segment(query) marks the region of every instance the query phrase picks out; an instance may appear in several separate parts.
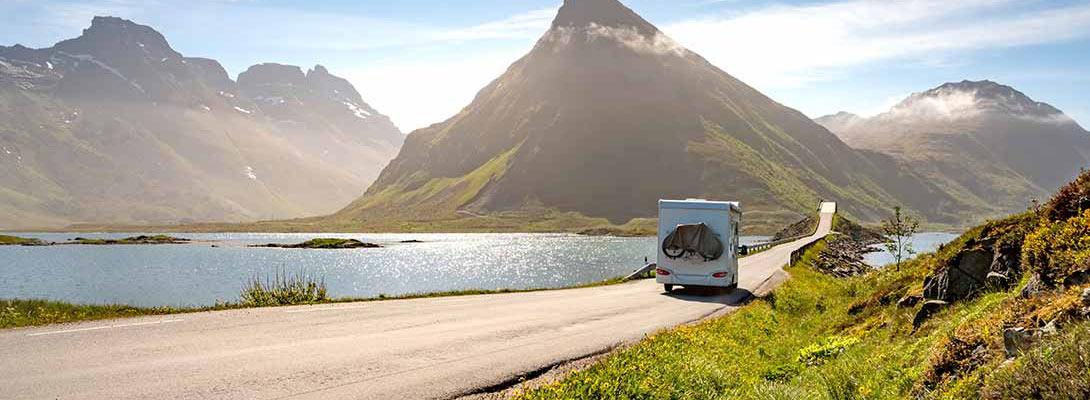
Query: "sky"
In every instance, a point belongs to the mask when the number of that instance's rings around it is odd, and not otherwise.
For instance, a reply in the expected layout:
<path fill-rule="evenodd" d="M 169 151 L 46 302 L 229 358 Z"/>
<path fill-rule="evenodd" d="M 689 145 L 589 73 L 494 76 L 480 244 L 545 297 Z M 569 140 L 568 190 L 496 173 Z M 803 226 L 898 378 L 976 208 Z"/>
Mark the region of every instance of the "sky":
<path fill-rule="evenodd" d="M 779 102 L 814 117 L 845 110 L 866 116 L 880 113 L 907 96 L 952 81 L 989 79 L 1017 88 L 1033 98 L 1056 106 L 1087 127 L 1090 117 L 1090 3 L 1084 0 L 837 0 L 833 1 L 681 0 L 627 0 L 628 5 L 680 43 Z M 309 0 L 1 0 L 0 5 L 0 44 L 42 47 L 79 35 L 95 15 L 119 16 L 156 28 L 181 54 L 218 59 L 233 77 L 255 63 L 272 62 L 304 66 L 325 65 L 331 73 L 350 79 L 368 103 L 391 118 L 405 133 L 445 120 L 470 103 L 477 92 L 527 51 L 548 28 L 562 0 Z"/>

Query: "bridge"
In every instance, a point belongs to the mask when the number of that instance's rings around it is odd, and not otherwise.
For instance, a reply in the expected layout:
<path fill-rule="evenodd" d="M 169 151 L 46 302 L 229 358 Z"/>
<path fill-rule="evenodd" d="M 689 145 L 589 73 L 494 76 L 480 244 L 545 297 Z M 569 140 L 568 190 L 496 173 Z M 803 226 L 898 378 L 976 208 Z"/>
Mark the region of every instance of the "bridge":
<path fill-rule="evenodd" d="M 453 398 L 516 382 L 521 377 L 569 361 L 601 353 L 658 330 L 733 311 L 752 295 L 768 292 L 786 278 L 782 270 L 795 252 L 829 234 L 836 204 L 823 204 L 816 233 L 741 259 L 739 289 L 711 297 L 683 289 L 667 295 L 651 279 L 603 287 L 522 293 L 224 311 L 0 331 L 0 386 L 6 399 L 76 398 L 81 399 L 188 399 L 199 398 L 256 399 L 394 399 Z"/>

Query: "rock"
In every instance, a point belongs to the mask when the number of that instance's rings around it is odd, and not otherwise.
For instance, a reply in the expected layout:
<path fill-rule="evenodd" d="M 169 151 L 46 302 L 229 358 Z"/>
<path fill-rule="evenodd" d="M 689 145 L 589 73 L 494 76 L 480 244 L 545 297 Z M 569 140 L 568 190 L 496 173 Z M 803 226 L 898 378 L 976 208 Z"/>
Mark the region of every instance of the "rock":
<path fill-rule="evenodd" d="M 867 252 L 868 246 L 848 236 L 839 235 L 827 242 L 826 247 L 820 253 L 814 268 L 826 274 L 838 277 L 847 277 L 865 274 L 874 269 L 864 262 L 864 256 Z"/>
<path fill-rule="evenodd" d="M 1001 273 L 995 272 L 989 272 L 985 279 L 985 287 L 995 290 L 1004 290 L 1009 287 L 1010 283 L 1010 279 L 1005 275 Z"/>
<path fill-rule="evenodd" d="M 1018 327 L 1005 329 L 1003 334 L 1005 351 L 1008 358 L 1012 358 L 1017 356 L 1032 344 L 1033 338 L 1024 328 Z"/>
<path fill-rule="evenodd" d="M 952 302 L 968 297 L 984 287 L 985 280 L 990 271 L 993 259 L 993 254 L 983 248 L 976 248 L 960 252 L 951 263 L 942 269 L 935 275 L 929 277 L 925 280 L 924 293 L 924 298 Z"/>
<path fill-rule="evenodd" d="M 908 308 L 913 307 L 921 301 L 924 297 L 917 295 L 906 295 L 900 299 L 897 303 L 897 308 Z"/>
<path fill-rule="evenodd" d="M 1082 304 L 1085 306 L 1090 307 L 1090 288 L 1087 288 L 1082 292 L 1081 297 Z"/>
<path fill-rule="evenodd" d="M 1037 331 L 1037 336 L 1050 336 L 1054 335 L 1058 333 L 1058 327 L 1055 320 L 1053 320 Z"/>
<path fill-rule="evenodd" d="M 918 329 L 927 319 L 949 304 L 948 302 L 940 300 L 927 300 L 922 306 L 914 318 L 913 326 Z"/>
<path fill-rule="evenodd" d="M 971 359 L 982 359 L 986 358 L 987 354 L 987 348 L 983 345 L 978 345 L 971 353 Z"/>
<path fill-rule="evenodd" d="M 993 259 L 990 268 L 990 272 L 999 273 L 1006 277 L 1012 277 L 1021 276 L 1022 272 L 1021 259 L 1021 249 L 1019 244 L 1014 241 L 1001 241 L 995 245 Z"/>
<path fill-rule="evenodd" d="M 1038 274 L 1033 274 L 1030 278 L 1026 285 L 1022 290 L 1020 294 L 1022 298 L 1028 298 L 1035 297 L 1045 289 L 1044 285 L 1040 278 Z"/>
<path fill-rule="evenodd" d="M 1090 282 L 1090 273 L 1086 270 L 1090 265 L 1084 265 L 1080 267 L 1084 269 L 1082 270 L 1071 274 L 1063 281 L 1063 285 L 1068 287 L 1075 286 L 1080 286 Z M 1085 264 L 1090 263 L 1090 259 L 1083 263 Z"/>

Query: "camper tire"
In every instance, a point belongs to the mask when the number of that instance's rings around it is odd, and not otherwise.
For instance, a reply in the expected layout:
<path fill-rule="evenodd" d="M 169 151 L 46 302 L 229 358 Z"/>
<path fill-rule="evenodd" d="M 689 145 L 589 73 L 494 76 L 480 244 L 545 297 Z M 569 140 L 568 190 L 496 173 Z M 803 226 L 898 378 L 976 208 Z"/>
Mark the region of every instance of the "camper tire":
<path fill-rule="evenodd" d="M 673 291 L 674 285 L 670 284 L 664 284 L 664 288 L 665 292 L 670 293 Z"/>

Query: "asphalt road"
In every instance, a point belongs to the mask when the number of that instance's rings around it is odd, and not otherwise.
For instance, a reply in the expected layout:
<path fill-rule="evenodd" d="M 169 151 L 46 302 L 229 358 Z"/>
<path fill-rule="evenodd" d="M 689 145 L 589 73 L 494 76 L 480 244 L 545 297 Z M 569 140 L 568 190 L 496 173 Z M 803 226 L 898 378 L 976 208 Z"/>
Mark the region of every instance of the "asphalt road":
<path fill-rule="evenodd" d="M 752 292 L 769 290 L 793 251 L 829 233 L 834 208 L 825 209 L 816 235 L 742 259 L 739 290 L 710 297 L 681 290 L 667 296 L 653 280 L 593 288 L 540 292 L 215 312 L 62 325 L 0 332 L 0 399 L 388 399 L 449 398 L 471 393 L 562 362 L 602 352 L 660 329 L 731 311 Z"/>

